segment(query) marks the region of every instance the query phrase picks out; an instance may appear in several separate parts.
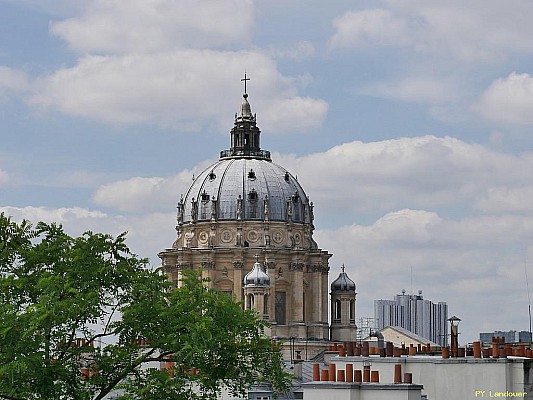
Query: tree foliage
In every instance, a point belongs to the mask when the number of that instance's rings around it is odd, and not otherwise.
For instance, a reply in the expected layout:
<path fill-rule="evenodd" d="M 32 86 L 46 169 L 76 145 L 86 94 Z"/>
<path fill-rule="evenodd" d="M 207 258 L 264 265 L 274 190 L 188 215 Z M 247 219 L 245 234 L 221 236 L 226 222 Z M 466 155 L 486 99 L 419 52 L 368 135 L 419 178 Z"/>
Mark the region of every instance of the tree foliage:
<path fill-rule="evenodd" d="M 284 390 L 291 382 L 283 369 L 279 350 L 263 333 L 264 323 L 223 293 L 207 289 L 198 274 L 185 272 L 182 287 L 175 289 L 161 272 L 147 268 L 147 260 L 140 259 L 129 251 L 123 234 L 116 237 L 88 232 L 77 238 L 69 237 L 59 225 L 39 223 L 34 227 L 26 221 L 18 224 L 0 213 L 0 399 L 101 399 L 113 392 L 125 399 L 209 399 L 215 396 L 222 384 L 235 394 L 243 394 L 246 388 L 257 380 L 269 381 L 276 390 Z"/>

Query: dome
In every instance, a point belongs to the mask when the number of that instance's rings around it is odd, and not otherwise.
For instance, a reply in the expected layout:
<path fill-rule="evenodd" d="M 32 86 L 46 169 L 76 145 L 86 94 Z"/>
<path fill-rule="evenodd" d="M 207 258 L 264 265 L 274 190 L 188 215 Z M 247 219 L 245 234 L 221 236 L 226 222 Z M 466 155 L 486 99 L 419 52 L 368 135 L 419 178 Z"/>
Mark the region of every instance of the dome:
<path fill-rule="evenodd" d="M 342 271 L 339 275 L 337 279 L 332 282 L 331 287 L 331 291 L 355 291 L 356 287 L 355 283 L 351 280 L 345 272 L 344 270 L 344 266 L 342 266 Z"/>
<path fill-rule="evenodd" d="M 257 260 L 254 264 L 253 268 L 244 278 L 243 282 L 245 286 L 251 285 L 256 286 L 270 286 L 270 278 L 268 274 L 264 271 L 260 263 Z"/>
<path fill-rule="evenodd" d="M 284 168 L 272 162 L 270 158 L 270 152 L 260 149 L 260 131 L 256 124 L 256 117 L 251 112 L 251 108 L 246 92 L 240 108 L 240 113 L 236 114 L 234 126 L 231 132 L 231 148 L 221 152 L 219 161 L 208 167 L 196 177 L 186 193 L 178 202 L 178 223 L 223 220 L 245 221 L 249 220 L 280 221 L 313 224 L 313 206 L 295 177 Z"/>
<path fill-rule="evenodd" d="M 310 222 L 310 205 L 304 191 L 296 179 L 282 167 L 270 161 L 260 159 L 230 158 L 221 160 L 206 169 L 196 177 L 182 201 L 183 213 L 183 223 L 193 220 L 200 221 L 208 221 L 214 218 L 218 220 L 262 220 L 267 217 L 272 221 Z"/>

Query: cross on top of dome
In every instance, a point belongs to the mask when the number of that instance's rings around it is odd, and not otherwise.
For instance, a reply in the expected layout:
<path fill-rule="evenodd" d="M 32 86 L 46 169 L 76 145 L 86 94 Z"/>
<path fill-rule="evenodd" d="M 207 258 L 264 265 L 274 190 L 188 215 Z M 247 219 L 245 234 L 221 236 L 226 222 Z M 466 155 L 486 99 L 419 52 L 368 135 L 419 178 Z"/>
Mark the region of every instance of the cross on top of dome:
<path fill-rule="evenodd" d="M 244 96 L 242 96 L 246 98 L 248 96 L 247 93 L 247 81 L 251 80 L 249 79 L 251 78 L 247 78 L 247 75 L 245 71 L 244 76 L 245 77 L 240 80 L 243 81 L 244 81 Z"/>

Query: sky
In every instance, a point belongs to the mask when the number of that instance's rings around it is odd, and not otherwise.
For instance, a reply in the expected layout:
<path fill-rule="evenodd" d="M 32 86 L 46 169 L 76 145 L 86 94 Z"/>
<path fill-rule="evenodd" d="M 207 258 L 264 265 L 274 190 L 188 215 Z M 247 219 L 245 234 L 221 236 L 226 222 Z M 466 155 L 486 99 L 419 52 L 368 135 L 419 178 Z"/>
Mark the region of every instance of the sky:
<path fill-rule="evenodd" d="M 422 294 L 427 300 L 448 302 L 449 314 L 460 317 L 460 343 L 476 341 L 479 333 L 497 330 L 529 330 L 529 279 L 533 280 L 533 82 L 533 2 L 518 0 L 449 0 L 319 1 L 185 0 L 0 0 L 0 210 L 18 220 L 60 222 L 71 236 L 90 230 L 116 235 L 127 230 L 127 241 L 132 251 L 159 266 L 158 252 L 171 246 L 175 238 L 175 207 L 181 193 L 185 193 L 194 175 L 218 159 L 219 151 L 230 147 L 229 133 L 243 97 L 242 76 L 247 72 L 249 100 L 261 131 L 261 148 L 272 151 L 272 159 L 295 175 L 315 206 L 315 238 L 321 248 L 332 253 L 330 280 L 337 278 L 342 264 L 357 286 L 357 317 L 372 317 L 374 299 L 389 299 L 403 291 Z"/>

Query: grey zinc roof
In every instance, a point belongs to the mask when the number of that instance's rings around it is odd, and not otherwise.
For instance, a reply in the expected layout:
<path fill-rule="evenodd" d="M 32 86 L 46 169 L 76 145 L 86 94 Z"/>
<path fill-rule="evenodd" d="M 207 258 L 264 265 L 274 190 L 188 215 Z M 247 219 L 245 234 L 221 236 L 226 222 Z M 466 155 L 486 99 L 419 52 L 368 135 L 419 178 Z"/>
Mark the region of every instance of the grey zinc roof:
<path fill-rule="evenodd" d="M 269 219 L 275 221 L 284 221 L 288 220 L 287 212 L 289 199 L 292 207 L 292 222 L 310 222 L 310 211 L 307 197 L 304 191 L 296 179 L 282 167 L 268 160 L 253 158 L 229 158 L 220 160 L 200 173 L 193 182 L 183 200 L 184 205 L 183 222 L 191 221 L 193 199 L 198 202 L 197 221 L 210 220 L 213 212 L 212 199 L 216 200 L 216 220 L 236 220 L 238 212 L 238 198 L 242 199 L 241 216 L 242 220 L 260 220 L 264 218 L 265 204 L 265 198 L 268 198 Z"/>
<path fill-rule="evenodd" d="M 354 291 L 356 290 L 356 286 L 353 280 L 352 281 L 344 271 L 344 267 L 343 265 L 342 271 L 339 275 L 337 279 L 332 282 L 331 286 L 331 290 L 334 291 Z"/>
<path fill-rule="evenodd" d="M 268 287 L 270 284 L 270 278 L 268 274 L 263 270 L 261 265 L 259 262 L 255 262 L 252 270 L 246 274 L 243 281 L 244 285 L 263 286 Z"/>

